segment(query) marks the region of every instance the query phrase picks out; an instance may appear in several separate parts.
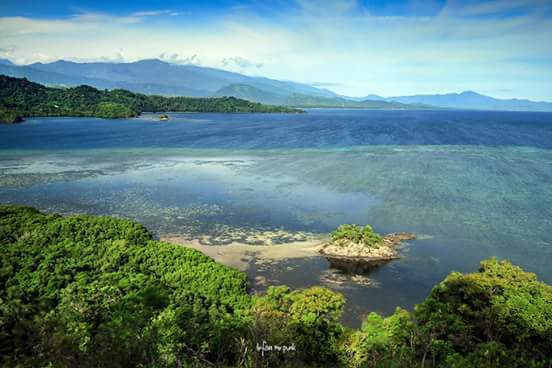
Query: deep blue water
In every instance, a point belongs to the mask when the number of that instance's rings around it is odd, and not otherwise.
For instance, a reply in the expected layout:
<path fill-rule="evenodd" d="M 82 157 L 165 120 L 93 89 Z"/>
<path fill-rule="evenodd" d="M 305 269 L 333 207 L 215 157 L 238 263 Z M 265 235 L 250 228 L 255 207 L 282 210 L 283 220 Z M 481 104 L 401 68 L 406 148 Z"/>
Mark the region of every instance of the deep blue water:
<path fill-rule="evenodd" d="M 491 256 L 506 258 L 538 274 L 541 279 L 552 283 L 552 113 L 447 111 L 310 110 L 305 114 L 172 114 L 170 122 L 155 122 L 151 116 L 125 120 L 70 118 L 33 118 L 20 125 L 0 126 L 0 203 L 20 203 L 63 213 L 111 214 L 138 219 L 157 234 L 176 233 L 195 237 L 282 229 L 294 233 L 326 233 L 344 222 L 371 223 L 379 232 L 414 231 L 424 238 L 409 243 L 402 249 L 403 259 L 363 274 L 370 279 L 369 285 L 358 284 L 356 275 L 333 269 L 324 258 L 317 257 L 251 265 L 250 277 L 264 276 L 270 284 L 284 283 L 296 287 L 322 284 L 344 292 L 348 299 L 346 321 L 356 325 L 368 311 L 390 312 L 398 305 L 409 308 L 426 297 L 433 286 L 451 271 L 474 271 L 481 259 Z"/>
<path fill-rule="evenodd" d="M 3 126 L 0 149 L 74 149 L 97 148 L 189 148 L 254 149 L 335 148 L 370 145 L 476 145 L 499 146 L 524 146 L 551 149 L 552 145 L 551 113 L 460 111 L 375 111 L 348 109 L 338 110 L 314 109 L 305 114 L 177 114 L 166 124 L 149 124 L 151 116 L 135 119 L 115 121 L 96 119 L 55 118 L 30 120 L 23 125 Z"/>

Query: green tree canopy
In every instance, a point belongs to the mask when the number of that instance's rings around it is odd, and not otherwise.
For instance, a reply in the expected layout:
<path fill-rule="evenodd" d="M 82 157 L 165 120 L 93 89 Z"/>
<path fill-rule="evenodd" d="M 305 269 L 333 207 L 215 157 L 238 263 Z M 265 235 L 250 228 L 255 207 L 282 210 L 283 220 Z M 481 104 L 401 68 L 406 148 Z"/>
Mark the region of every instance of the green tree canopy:
<path fill-rule="evenodd" d="M 99 90 L 93 87 L 84 85 L 71 88 L 51 88 L 23 79 L 0 75 L 0 122 L 16 122 L 15 117 L 32 116 L 64 116 L 114 118 L 126 118 L 140 115 L 143 112 L 198 112 L 247 113 L 255 112 L 262 113 L 290 113 L 301 112 L 301 110 L 279 106 L 264 105 L 233 97 L 201 98 L 150 96 L 120 89 L 108 90 Z"/>
<path fill-rule="evenodd" d="M 42 213 L 32 208 L 8 205 L 0 208 L 0 367 L 142 367 L 229 366 L 282 367 L 516 367 L 549 368 L 552 364 L 552 287 L 537 280 L 536 276 L 508 262 L 494 259 L 483 261 L 478 272 L 464 274 L 453 272 L 433 289 L 429 297 L 411 312 L 399 308 L 388 318 L 371 312 L 359 330 L 353 330 L 339 323 L 346 301 L 340 293 L 316 286 L 300 290 L 290 290 L 287 286 L 271 287 L 261 296 L 248 295 L 246 274 L 222 265 L 193 249 L 154 240 L 146 228 L 130 220 L 99 216 L 64 216 Z M 286 352 L 272 350 L 263 356 L 256 346 L 265 344 L 289 348 Z"/>

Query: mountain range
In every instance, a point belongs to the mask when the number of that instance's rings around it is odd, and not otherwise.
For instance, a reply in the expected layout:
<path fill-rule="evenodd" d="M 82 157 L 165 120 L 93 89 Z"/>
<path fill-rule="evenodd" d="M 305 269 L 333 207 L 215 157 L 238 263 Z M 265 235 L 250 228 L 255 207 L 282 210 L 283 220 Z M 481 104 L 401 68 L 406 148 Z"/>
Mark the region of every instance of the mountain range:
<path fill-rule="evenodd" d="M 100 62 L 80 63 L 62 60 L 49 63 L 35 63 L 27 65 L 17 65 L 6 59 L 0 59 L 0 74 L 27 79 L 50 86 L 72 87 L 85 84 L 102 89 L 127 89 L 135 92 L 168 96 L 212 97 L 231 96 L 267 104 L 307 107 L 383 108 L 393 109 L 424 108 L 444 108 L 489 110 L 552 111 L 552 103 L 517 99 L 498 99 L 470 91 L 446 94 L 382 97 L 374 94 L 361 98 L 339 95 L 327 89 L 318 88 L 307 84 L 250 76 L 224 70 L 193 65 L 182 65 L 170 63 L 156 59 L 149 59 L 126 63 Z"/>

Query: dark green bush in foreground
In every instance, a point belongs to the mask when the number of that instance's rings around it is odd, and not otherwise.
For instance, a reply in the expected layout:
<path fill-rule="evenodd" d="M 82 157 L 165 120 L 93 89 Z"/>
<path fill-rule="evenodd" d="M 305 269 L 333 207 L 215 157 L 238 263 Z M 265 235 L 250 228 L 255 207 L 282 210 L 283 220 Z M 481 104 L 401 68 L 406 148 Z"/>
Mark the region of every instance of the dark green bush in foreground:
<path fill-rule="evenodd" d="M 339 323 L 344 303 L 343 295 L 320 287 L 292 291 L 286 287 L 271 287 L 264 297 L 248 296 L 245 275 L 215 262 L 197 251 L 153 240 L 145 228 L 131 221 L 106 217 L 81 216 L 65 217 L 42 213 L 26 207 L 0 205 L 0 367 L 178 367 L 211 365 L 294 367 L 308 366 L 381 367 L 551 367 L 552 361 L 552 288 L 510 263 L 492 259 L 482 262 L 479 272 L 468 274 L 453 273 L 435 287 L 430 296 L 411 313 L 400 308 L 391 316 L 385 318 L 371 313 L 359 330 L 348 329 Z M 286 352 L 266 351 L 264 357 L 256 348 L 264 343 L 289 348 Z"/>
<path fill-rule="evenodd" d="M 245 333 L 246 318 L 252 300 L 246 293 L 246 278 L 244 274 L 223 266 L 194 250 L 151 240 L 151 236 L 145 228 L 131 221 L 105 217 L 44 215 L 25 207 L 0 206 L 0 284 L 0 353 L 3 365 L 43 366 L 50 362 L 57 366 L 91 367 L 96 366 L 174 366 L 179 362 L 207 359 L 222 362 L 236 360 L 231 341 Z"/>

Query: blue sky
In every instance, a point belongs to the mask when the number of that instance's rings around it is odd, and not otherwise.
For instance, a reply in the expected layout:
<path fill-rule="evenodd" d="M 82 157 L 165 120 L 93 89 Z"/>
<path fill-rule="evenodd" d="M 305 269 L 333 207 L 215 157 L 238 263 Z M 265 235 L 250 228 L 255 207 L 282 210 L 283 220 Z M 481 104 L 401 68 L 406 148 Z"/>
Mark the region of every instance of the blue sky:
<path fill-rule="evenodd" d="M 400 0 L 394 1 L 343 0 L 213 1 L 198 2 L 184 1 L 77 1 L 55 0 L 45 1 L 0 1 L 0 56 L 21 64 L 58 60 L 127 62 L 147 58 L 158 58 L 177 63 L 188 63 L 226 69 L 248 74 L 308 83 L 353 96 L 376 94 L 387 96 L 423 93 L 442 93 L 472 90 L 498 97 L 552 101 L 552 4 L 551 0 L 431 1 Z"/>

